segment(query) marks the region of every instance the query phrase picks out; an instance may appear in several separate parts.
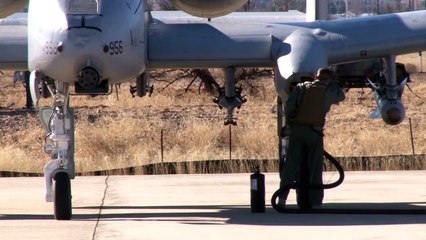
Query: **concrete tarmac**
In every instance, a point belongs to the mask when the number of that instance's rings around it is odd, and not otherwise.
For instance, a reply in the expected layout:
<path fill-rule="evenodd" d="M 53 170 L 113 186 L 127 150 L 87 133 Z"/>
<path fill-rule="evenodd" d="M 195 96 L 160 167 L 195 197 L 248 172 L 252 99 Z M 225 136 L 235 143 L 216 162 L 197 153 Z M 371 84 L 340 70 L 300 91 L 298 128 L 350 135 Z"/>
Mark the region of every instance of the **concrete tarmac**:
<path fill-rule="evenodd" d="M 73 207 L 73 218 L 69 221 L 57 221 L 53 219 L 53 203 L 44 203 L 44 178 L 0 178 L 0 239 L 48 240 L 53 239 L 72 240 L 107 239 L 186 239 L 244 240 L 257 239 L 383 239 L 390 240 L 395 239 L 426 240 L 426 171 L 398 171 L 394 172 L 347 172 L 345 182 L 336 189 L 326 190 L 323 209 L 404 209 L 423 211 L 423 214 L 288 214 L 280 214 L 270 207 L 270 198 L 279 185 L 278 173 L 266 173 L 266 213 L 250 213 L 250 174 L 128 176 L 77 177 L 72 183 Z M 292 191 L 288 201 L 289 207 L 294 207 L 296 194 Z M 327 173 L 325 179 L 336 178 L 335 174 Z"/>

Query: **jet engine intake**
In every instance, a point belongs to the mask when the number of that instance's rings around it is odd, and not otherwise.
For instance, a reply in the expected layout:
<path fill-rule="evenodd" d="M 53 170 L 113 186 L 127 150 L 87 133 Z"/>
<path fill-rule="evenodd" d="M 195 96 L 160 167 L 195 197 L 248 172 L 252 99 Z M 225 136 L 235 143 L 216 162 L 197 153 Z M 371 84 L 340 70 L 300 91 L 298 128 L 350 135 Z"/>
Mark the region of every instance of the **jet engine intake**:
<path fill-rule="evenodd" d="M 205 18 L 210 18 L 223 16 L 235 11 L 242 7 L 248 0 L 169 0 L 173 5 L 183 11 L 194 16 Z"/>

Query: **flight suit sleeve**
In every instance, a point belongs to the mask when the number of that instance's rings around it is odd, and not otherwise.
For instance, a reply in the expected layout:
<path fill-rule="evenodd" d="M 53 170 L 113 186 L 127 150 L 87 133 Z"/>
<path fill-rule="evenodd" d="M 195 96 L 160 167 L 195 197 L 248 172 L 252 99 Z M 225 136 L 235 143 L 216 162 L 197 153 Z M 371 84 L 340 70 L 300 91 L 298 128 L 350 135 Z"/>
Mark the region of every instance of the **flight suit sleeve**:
<path fill-rule="evenodd" d="M 332 104 L 337 104 L 345 99 L 345 95 L 343 90 L 339 85 L 337 81 L 332 81 L 328 87 L 327 92 L 328 90 L 328 94 L 326 94 L 329 99 L 329 102 Z"/>
<path fill-rule="evenodd" d="M 345 95 L 343 90 L 339 85 L 337 81 L 332 81 L 327 88 L 325 96 L 324 106 L 324 110 L 326 114 L 330 109 L 332 104 L 338 104 L 345 99 Z"/>

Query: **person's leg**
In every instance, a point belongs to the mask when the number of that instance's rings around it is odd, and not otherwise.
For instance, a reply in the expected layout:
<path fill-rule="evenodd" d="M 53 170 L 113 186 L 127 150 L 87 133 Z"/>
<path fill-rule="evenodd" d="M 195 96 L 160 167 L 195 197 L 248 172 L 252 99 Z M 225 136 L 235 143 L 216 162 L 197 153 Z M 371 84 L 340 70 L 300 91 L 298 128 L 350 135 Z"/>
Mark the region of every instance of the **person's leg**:
<path fill-rule="evenodd" d="M 317 185 L 323 185 L 323 179 L 322 175 L 323 171 L 324 152 L 323 145 L 323 137 L 316 132 L 312 132 L 311 139 L 309 147 L 309 163 L 308 161 L 310 172 L 310 184 Z M 312 206 L 318 206 L 322 205 L 324 194 L 324 189 L 314 189 L 316 190 L 311 190 L 309 195 L 310 197 L 310 202 Z"/>
<path fill-rule="evenodd" d="M 300 135 L 299 131 L 300 131 L 298 127 L 292 127 L 289 141 L 289 145 L 286 159 L 283 165 L 283 167 L 280 173 L 281 182 L 280 183 L 280 188 L 284 188 L 286 185 L 294 183 L 296 175 L 299 170 L 301 157 L 303 153 L 303 144 L 300 140 L 299 135 Z M 285 191 L 281 196 L 280 194 L 280 200 L 282 199 L 286 200 L 289 193 L 289 191 Z"/>

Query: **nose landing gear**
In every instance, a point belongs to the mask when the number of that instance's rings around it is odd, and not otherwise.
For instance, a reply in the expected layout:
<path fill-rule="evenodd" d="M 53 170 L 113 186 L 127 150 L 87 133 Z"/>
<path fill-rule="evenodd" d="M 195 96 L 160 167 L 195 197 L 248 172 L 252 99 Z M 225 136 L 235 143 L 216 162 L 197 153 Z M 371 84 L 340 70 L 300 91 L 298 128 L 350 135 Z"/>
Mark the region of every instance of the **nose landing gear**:
<path fill-rule="evenodd" d="M 75 177 L 74 148 L 74 113 L 72 108 L 69 108 L 69 85 L 55 80 L 55 83 L 50 86 L 50 90 L 53 94 L 53 106 L 49 108 L 41 108 L 39 113 L 42 124 L 47 133 L 45 140 L 44 149 L 45 153 L 50 155 L 51 159 L 44 167 L 44 173 L 46 192 L 46 202 L 54 202 L 54 217 L 58 220 L 69 220 L 72 216 L 71 189 L 71 184 L 70 180 Z"/>

